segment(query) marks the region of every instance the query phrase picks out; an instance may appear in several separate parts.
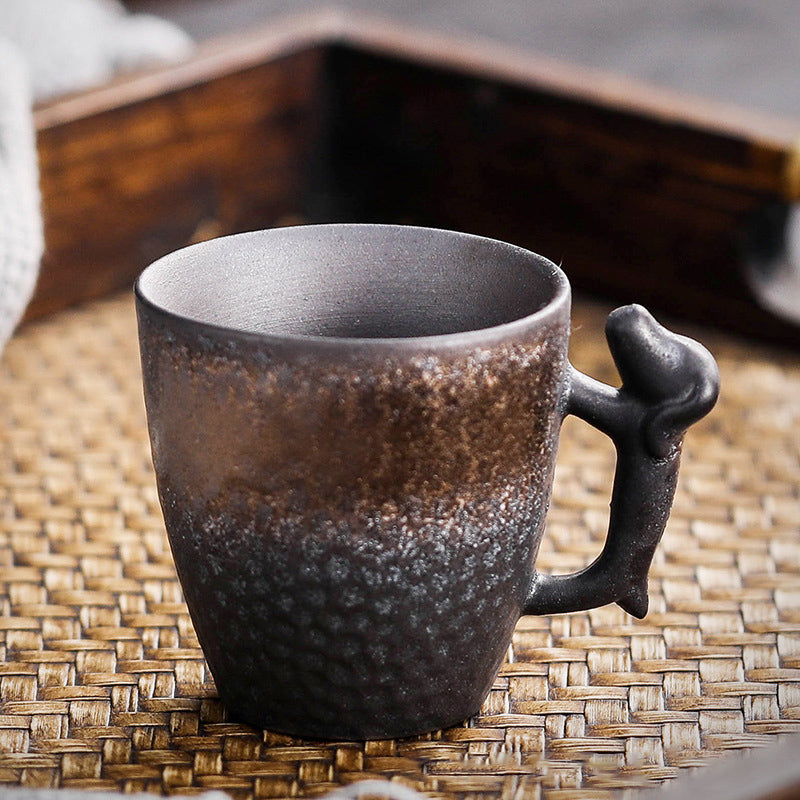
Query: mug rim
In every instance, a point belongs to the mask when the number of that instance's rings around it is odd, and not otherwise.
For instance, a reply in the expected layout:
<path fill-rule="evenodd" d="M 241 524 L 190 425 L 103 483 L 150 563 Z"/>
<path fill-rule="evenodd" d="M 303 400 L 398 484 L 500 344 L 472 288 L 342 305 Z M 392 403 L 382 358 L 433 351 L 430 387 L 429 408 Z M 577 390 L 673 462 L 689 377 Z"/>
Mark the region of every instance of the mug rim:
<path fill-rule="evenodd" d="M 267 228 L 227 235 L 188 245 L 170 252 L 152 262 L 141 271 L 134 284 L 134 293 L 137 304 L 150 313 L 177 328 L 218 339 L 248 341 L 271 345 L 329 348 L 339 350 L 458 349 L 505 340 L 522 331 L 545 324 L 570 307 L 571 290 L 568 278 L 561 268 L 548 258 L 526 248 L 493 238 L 444 228 L 376 223 L 312 223 L 300 225 Z M 299 229 L 320 230 L 326 229 L 351 232 L 380 229 L 401 232 L 433 233 L 457 239 L 467 239 L 487 247 L 503 249 L 530 259 L 531 265 L 540 269 L 545 265 L 550 271 L 544 275 L 553 285 L 553 294 L 542 307 L 530 313 L 500 324 L 449 333 L 399 337 L 362 337 L 330 336 L 296 333 L 265 333 L 203 320 L 169 309 L 147 296 L 142 284 L 150 270 L 190 251 L 202 251 L 223 240 L 240 240 L 265 237 Z"/>

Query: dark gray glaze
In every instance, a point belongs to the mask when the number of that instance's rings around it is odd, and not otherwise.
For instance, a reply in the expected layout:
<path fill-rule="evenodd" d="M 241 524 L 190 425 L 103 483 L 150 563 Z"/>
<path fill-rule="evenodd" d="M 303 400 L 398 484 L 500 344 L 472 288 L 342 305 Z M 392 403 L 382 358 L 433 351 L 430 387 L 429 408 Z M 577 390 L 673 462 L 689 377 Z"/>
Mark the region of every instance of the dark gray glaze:
<path fill-rule="evenodd" d="M 175 561 L 193 621 L 222 699 L 234 717 L 258 726 L 309 737 L 362 739 L 404 736 L 453 724 L 477 712 L 500 665 L 519 614 L 571 610 L 617 601 L 634 614 L 645 613 L 647 569 L 665 523 L 674 490 L 682 430 L 711 407 L 716 395 L 716 366 L 701 346 L 667 332 L 636 306 L 610 316 L 608 338 L 625 383 L 618 392 L 581 376 L 568 365 L 569 287 L 563 273 L 545 259 L 507 244 L 463 234 L 419 228 L 335 225 L 273 230 L 220 239 L 177 252 L 148 268 L 136 285 L 146 403 L 158 488 Z M 577 413 L 612 435 L 620 453 L 608 544 L 597 563 L 575 576 L 541 577 L 533 569 L 549 499 L 559 427 L 565 413 Z"/>

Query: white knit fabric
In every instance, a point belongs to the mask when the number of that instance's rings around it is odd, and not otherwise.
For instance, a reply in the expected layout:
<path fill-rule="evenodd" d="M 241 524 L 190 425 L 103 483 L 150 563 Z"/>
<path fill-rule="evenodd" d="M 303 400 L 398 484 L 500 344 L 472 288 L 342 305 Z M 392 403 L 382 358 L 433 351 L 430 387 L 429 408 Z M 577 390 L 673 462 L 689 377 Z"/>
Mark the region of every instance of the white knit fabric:
<path fill-rule="evenodd" d="M 179 59 L 191 49 L 191 40 L 175 25 L 150 15 L 129 15 L 116 0 L 0 0 L 0 350 L 4 345 L 24 311 L 34 288 L 43 246 L 35 142 L 31 111 L 32 99 L 40 99 L 106 82 L 117 72 L 155 61 Z"/>
<path fill-rule="evenodd" d="M 43 247 L 42 226 L 39 204 L 38 175 L 28 79 L 22 58 L 11 45 L 0 39 L 0 350 L 4 345 L 22 314 L 34 288 Z"/>
<path fill-rule="evenodd" d="M 172 23 L 147 14 L 129 15 L 116 0 L 0 0 L 0 36 L 12 42 L 25 56 L 29 68 L 33 95 L 39 99 L 105 82 L 117 72 L 157 60 L 170 60 L 185 55 L 191 45 L 189 38 Z"/>

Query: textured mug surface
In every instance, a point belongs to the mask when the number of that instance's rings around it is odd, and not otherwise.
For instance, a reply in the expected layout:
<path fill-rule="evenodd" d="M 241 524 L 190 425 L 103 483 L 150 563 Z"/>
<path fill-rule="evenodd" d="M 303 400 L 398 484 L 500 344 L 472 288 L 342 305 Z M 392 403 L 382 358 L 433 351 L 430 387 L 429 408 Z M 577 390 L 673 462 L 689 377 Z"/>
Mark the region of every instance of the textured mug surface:
<path fill-rule="evenodd" d="M 448 231 L 390 226 L 334 225 L 278 229 L 217 239 L 173 253 L 147 268 L 136 288 L 146 405 L 159 492 L 173 554 L 195 628 L 221 696 L 233 717 L 261 727 L 311 737 L 360 739 L 404 736 L 456 723 L 477 712 L 498 670 L 521 612 L 548 610 L 531 601 L 539 581 L 533 567 L 550 495 L 559 427 L 569 409 L 572 373 L 567 361 L 570 291 L 565 277 L 550 261 L 512 245 Z M 566 610 L 560 583 L 540 592 L 556 610 Z M 592 605 L 629 595 L 628 584 L 607 599 L 590 587 Z M 666 470 L 674 485 L 677 455 Z M 665 458 L 645 455 L 655 467 Z"/>

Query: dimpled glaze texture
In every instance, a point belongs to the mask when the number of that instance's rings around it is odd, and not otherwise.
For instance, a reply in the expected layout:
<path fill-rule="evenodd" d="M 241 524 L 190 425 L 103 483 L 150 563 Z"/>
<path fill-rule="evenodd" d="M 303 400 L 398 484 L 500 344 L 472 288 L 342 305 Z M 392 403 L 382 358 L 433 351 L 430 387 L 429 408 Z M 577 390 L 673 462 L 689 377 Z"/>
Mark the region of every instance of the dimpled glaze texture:
<path fill-rule="evenodd" d="M 453 724 L 477 712 L 503 658 L 528 589 L 552 479 L 567 338 L 567 319 L 555 316 L 506 342 L 449 349 L 296 347 L 222 331 L 202 332 L 193 324 L 165 326 L 155 313 L 139 306 L 148 415 L 160 496 L 175 560 L 191 615 L 221 696 L 234 717 L 257 726 L 316 738 L 392 738 Z"/>

